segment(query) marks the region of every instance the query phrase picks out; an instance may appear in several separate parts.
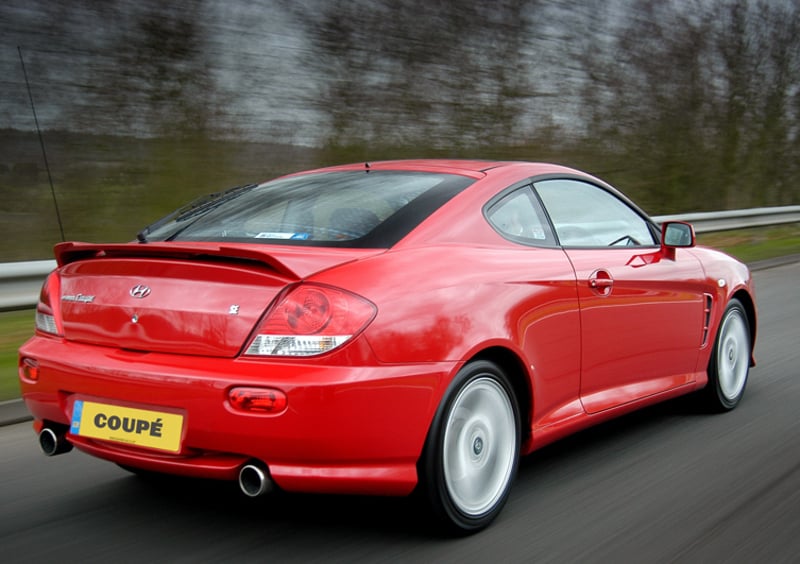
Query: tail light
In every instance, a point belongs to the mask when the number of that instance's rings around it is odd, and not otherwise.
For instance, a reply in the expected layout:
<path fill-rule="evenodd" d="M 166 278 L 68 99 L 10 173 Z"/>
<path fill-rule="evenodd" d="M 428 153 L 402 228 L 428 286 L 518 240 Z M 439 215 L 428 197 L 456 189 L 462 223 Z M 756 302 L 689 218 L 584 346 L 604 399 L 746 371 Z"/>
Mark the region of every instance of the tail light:
<path fill-rule="evenodd" d="M 50 273 L 44 282 L 41 289 L 39 300 L 36 310 L 35 324 L 37 331 L 59 336 L 62 334 L 60 318 L 60 306 L 58 299 L 60 295 L 59 278 L 55 273 Z"/>
<path fill-rule="evenodd" d="M 280 299 L 258 326 L 254 337 L 245 351 L 245 355 L 264 356 L 311 356 L 326 353 L 344 344 L 363 330 L 374 319 L 377 309 L 370 301 L 343 290 L 316 284 L 301 284 L 293 288 Z"/>

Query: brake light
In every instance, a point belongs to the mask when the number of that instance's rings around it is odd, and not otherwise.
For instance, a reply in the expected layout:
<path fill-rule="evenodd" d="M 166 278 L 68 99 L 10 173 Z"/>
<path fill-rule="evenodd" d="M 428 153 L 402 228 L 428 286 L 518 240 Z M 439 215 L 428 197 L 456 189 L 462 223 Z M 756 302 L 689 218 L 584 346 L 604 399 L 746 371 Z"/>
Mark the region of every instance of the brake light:
<path fill-rule="evenodd" d="M 302 284 L 295 287 L 281 298 L 279 302 L 270 310 L 257 329 L 254 337 L 245 351 L 247 355 L 270 356 L 311 356 L 326 353 L 344 344 L 363 330 L 375 316 L 377 309 L 370 301 L 343 290 L 316 284 Z"/>
<path fill-rule="evenodd" d="M 57 299 L 60 294 L 59 280 L 55 273 L 50 273 L 43 283 L 40 293 L 39 301 L 36 308 L 35 325 L 37 330 L 42 332 L 60 336 L 61 335 L 58 304 Z"/>

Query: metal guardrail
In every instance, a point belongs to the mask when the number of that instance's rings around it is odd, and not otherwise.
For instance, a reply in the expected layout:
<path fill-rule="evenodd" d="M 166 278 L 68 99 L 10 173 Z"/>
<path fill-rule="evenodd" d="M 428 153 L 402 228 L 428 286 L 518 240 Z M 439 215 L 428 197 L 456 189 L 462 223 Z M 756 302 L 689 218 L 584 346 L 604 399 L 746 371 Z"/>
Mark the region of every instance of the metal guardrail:
<path fill-rule="evenodd" d="M 0 311 L 5 311 L 33 307 L 37 303 L 40 289 L 45 277 L 56 267 L 56 260 L 43 260 L 39 261 L 32 261 L 16 262 L 0 264 Z"/>
<path fill-rule="evenodd" d="M 703 233 L 800 222 L 800 206 L 785 206 L 727 211 L 691 213 L 671 215 L 653 216 L 653 220 L 660 223 L 670 220 L 688 221 L 693 224 L 697 233 Z M 37 303 L 41 285 L 48 273 L 56 267 L 55 260 L 43 260 L 6 263 L 0 265 L 0 311 L 31 308 Z"/>
<path fill-rule="evenodd" d="M 769 207 L 725 211 L 692 213 L 658 216 L 651 218 L 656 222 L 661 223 L 671 220 L 686 221 L 693 224 L 697 233 L 702 233 L 731 230 L 754 227 L 767 226 L 800 222 L 800 205 L 795 206 Z"/>

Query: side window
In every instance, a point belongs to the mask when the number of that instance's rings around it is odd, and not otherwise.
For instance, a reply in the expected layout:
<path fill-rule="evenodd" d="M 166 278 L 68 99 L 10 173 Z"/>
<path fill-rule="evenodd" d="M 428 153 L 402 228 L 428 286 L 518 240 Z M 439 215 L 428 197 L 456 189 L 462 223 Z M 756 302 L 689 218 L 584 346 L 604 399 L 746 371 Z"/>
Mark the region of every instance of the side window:
<path fill-rule="evenodd" d="M 575 180 L 559 179 L 536 182 L 535 187 L 551 220 L 561 246 L 584 247 L 636 246 L 650 246 L 656 243 L 646 220 L 624 202 L 611 193 L 595 185 Z"/>
<path fill-rule="evenodd" d="M 515 190 L 492 205 L 487 211 L 486 216 L 491 225 L 502 235 L 506 238 L 521 243 L 548 246 L 554 245 L 555 241 L 545 217 L 529 186 Z"/>

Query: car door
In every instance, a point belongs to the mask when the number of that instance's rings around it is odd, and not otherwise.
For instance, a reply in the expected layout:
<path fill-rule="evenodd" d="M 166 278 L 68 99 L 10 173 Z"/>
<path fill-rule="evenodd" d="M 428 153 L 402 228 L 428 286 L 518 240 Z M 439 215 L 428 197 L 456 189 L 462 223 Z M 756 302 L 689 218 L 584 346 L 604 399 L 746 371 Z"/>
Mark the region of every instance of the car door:
<path fill-rule="evenodd" d="M 559 243 L 567 254 L 576 273 L 581 325 L 581 400 L 587 412 L 595 413 L 690 383 L 694 380 L 699 349 L 703 345 L 706 301 L 703 289 L 704 275 L 699 261 L 689 252 L 679 249 L 672 260 L 662 256 L 656 232 L 642 214 L 620 195 L 607 188 L 585 181 L 573 179 L 547 179 L 535 183 L 535 188 L 546 209 Z"/>

